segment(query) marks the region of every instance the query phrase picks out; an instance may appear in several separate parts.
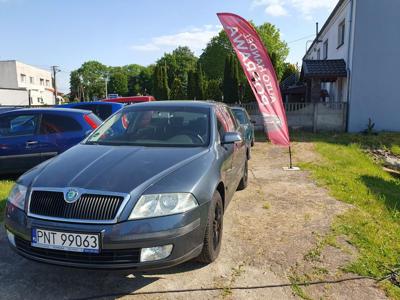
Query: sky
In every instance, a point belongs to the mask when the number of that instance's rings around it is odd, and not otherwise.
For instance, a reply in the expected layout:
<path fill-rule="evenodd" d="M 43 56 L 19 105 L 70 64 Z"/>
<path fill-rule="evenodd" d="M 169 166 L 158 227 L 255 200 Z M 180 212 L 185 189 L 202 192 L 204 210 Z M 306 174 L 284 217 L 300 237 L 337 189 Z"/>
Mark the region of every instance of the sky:
<path fill-rule="evenodd" d="M 315 22 L 319 22 L 321 28 L 338 0 L 206 0 L 194 1 L 172 0 L 144 0 L 138 1 L 125 0 L 0 0 L 0 60 L 14 59 L 46 69 L 56 64 L 61 70 L 57 78 L 59 91 L 69 92 L 69 73 L 87 60 L 97 60 L 107 65 L 114 66 L 133 64 L 148 65 L 154 62 L 166 52 L 170 52 L 178 46 L 188 46 L 199 56 L 209 40 L 219 32 L 222 28 L 216 16 L 216 12 L 230 12 L 238 14 L 258 25 L 268 21 L 277 26 L 281 33 L 281 38 L 289 44 L 290 52 L 287 61 L 301 65 L 301 60 L 305 52 L 307 41 L 315 38 Z"/>

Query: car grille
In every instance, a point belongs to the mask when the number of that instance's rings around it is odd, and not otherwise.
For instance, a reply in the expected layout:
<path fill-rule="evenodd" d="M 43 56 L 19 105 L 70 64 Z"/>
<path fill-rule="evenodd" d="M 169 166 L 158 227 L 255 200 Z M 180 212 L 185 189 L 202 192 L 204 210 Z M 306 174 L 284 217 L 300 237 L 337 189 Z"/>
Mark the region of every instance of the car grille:
<path fill-rule="evenodd" d="M 30 242 L 15 236 L 15 240 L 17 249 L 24 253 L 40 258 L 52 259 L 59 261 L 73 262 L 89 264 L 104 263 L 104 264 L 133 263 L 140 263 L 140 248 L 129 249 L 107 250 L 103 249 L 100 253 L 91 253 L 73 252 L 49 249 L 33 247 L 31 246 Z"/>
<path fill-rule="evenodd" d="M 33 191 L 31 195 L 29 212 L 36 215 L 67 219 L 90 220 L 98 220 L 105 221 L 114 219 L 124 199 L 122 196 L 101 195 L 93 194 L 82 194 L 80 198 L 74 203 L 68 203 L 64 200 L 64 196 L 62 192 L 44 191 Z"/>

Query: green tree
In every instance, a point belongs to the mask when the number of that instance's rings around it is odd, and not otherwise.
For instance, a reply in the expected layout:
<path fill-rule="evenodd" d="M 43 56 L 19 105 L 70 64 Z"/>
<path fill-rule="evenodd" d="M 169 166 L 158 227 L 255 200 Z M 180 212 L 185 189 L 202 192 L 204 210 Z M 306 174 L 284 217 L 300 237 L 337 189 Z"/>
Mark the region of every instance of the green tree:
<path fill-rule="evenodd" d="M 204 75 L 201 64 L 199 63 L 198 62 L 195 74 L 195 85 L 194 83 L 195 91 L 195 98 L 198 100 L 203 100 L 205 99 L 204 84 Z"/>
<path fill-rule="evenodd" d="M 225 64 L 224 61 L 228 55 L 234 53 L 229 40 L 225 32 L 222 29 L 217 36 L 213 37 L 206 47 L 203 52 L 200 56 L 199 61 L 203 66 L 205 70 L 205 73 L 208 79 L 219 79 L 223 77 L 224 69 Z"/>
<path fill-rule="evenodd" d="M 136 64 L 130 64 L 122 67 L 122 71 L 127 75 L 128 79 L 132 77 L 138 76 L 146 67 Z"/>
<path fill-rule="evenodd" d="M 187 99 L 194 100 L 196 96 L 195 85 L 196 75 L 195 71 L 191 70 L 188 71 L 187 90 Z"/>
<path fill-rule="evenodd" d="M 108 92 L 111 93 L 115 93 L 122 96 L 127 96 L 128 94 L 128 79 L 127 74 L 121 71 L 118 71 L 111 74 L 108 85 Z"/>
<path fill-rule="evenodd" d="M 222 78 L 224 73 L 224 60 L 226 55 L 234 53 L 228 38 L 224 31 L 221 31 L 216 37 L 212 38 L 204 50 L 199 59 L 204 68 L 207 78 L 214 79 Z M 283 41 L 281 39 L 279 30 L 273 25 L 269 23 L 265 23 L 259 26 L 255 26 L 255 28 L 268 51 L 277 74 L 278 79 L 280 79 L 283 73 L 284 63 L 289 52 L 287 44 Z M 239 73 L 243 73 L 241 69 Z"/>
<path fill-rule="evenodd" d="M 81 83 L 79 75 L 78 70 L 75 70 L 70 73 L 70 86 L 69 101 L 76 101 L 77 99 L 81 100 Z"/>
<path fill-rule="evenodd" d="M 128 79 L 128 93 L 133 96 L 136 95 L 147 95 L 152 94 L 153 83 L 153 79 L 152 75 L 154 70 L 155 65 L 150 65 L 150 66 L 143 68 L 137 76 L 133 76 Z"/>
<path fill-rule="evenodd" d="M 184 87 L 180 79 L 179 78 L 175 78 L 171 87 L 171 99 L 178 100 L 182 100 L 186 98 L 185 88 Z"/>
<path fill-rule="evenodd" d="M 239 101 L 239 87 L 240 81 L 239 77 L 238 60 L 233 54 L 228 54 L 225 60 L 224 74 L 223 83 L 223 88 L 224 102 L 229 103 L 234 103 Z"/>
<path fill-rule="evenodd" d="M 76 77 L 80 78 L 81 85 L 82 89 L 82 94 L 84 94 L 84 100 L 89 101 L 96 98 L 101 98 L 105 97 L 105 78 L 108 72 L 108 68 L 104 65 L 99 62 L 95 61 L 88 61 L 83 64 L 73 75 L 76 80 Z"/>
<path fill-rule="evenodd" d="M 295 75 L 299 76 L 299 71 L 297 65 L 289 63 L 285 63 L 284 66 L 284 67 L 281 80 L 282 81 L 284 80 L 293 74 L 297 74 Z"/>
<path fill-rule="evenodd" d="M 157 99 L 161 99 L 162 97 L 162 74 L 161 66 L 156 65 L 153 70 L 152 81 L 152 90 L 153 96 Z"/>
<path fill-rule="evenodd" d="M 167 53 L 157 61 L 157 65 L 162 66 L 166 66 L 167 70 L 168 86 L 172 86 L 173 82 L 175 78 L 179 78 L 185 87 L 187 83 L 187 75 L 190 70 L 194 70 L 196 66 L 197 58 L 194 54 L 189 48 L 185 46 L 186 47 L 179 47 L 172 51 L 172 53 Z"/>
<path fill-rule="evenodd" d="M 166 66 L 162 66 L 160 69 L 161 78 L 161 99 L 164 100 L 169 100 L 170 98 L 170 89 L 168 83 L 168 79 L 167 68 Z"/>
<path fill-rule="evenodd" d="M 238 65 L 239 63 L 237 58 L 233 55 L 230 56 L 232 56 L 231 63 L 232 83 L 232 100 L 235 102 L 239 102 L 239 72 Z"/>
<path fill-rule="evenodd" d="M 230 100 L 232 97 L 231 89 L 232 85 L 231 63 L 231 59 L 232 55 L 226 55 L 225 60 L 224 67 L 223 86 L 223 92 L 224 102 L 230 101 Z"/>
<path fill-rule="evenodd" d="M 210 79 L 212 80 L 208 80 L 206 86 L 206 90 L 205 95 L 206 93 L 206 99 L 209 99 L 217 101 L 221 101 L 222 96 L 221 85 L 221 80 L 219 79 Z"/>

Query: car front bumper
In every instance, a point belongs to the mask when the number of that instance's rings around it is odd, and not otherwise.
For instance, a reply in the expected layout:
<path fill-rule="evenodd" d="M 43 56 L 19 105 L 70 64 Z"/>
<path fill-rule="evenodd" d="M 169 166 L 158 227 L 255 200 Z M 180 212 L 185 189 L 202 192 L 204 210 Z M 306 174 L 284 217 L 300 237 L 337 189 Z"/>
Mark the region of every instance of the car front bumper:
<path fill-rule="evenodd" d="M 8 203 L 6 209 L 5 228 L 15 236 L 15 246 L 10 243 L 11 247 L 19 254 L 29 259 L 35 260 L 40 262 L 72 267 L 102 269 L 130 269 L 139 271 L 160 269 L 174 266 L 196 257 L 201 253 L 208 212 L 208 204 L 202 205 L 186 213 L 168 216 L 138 220 L 126 221 L 114 224 L 93 224 L 58 222 L 28 217 L 25 212 Z M 100 235 L 101 249 L 99 254 L 69 252 L 65 251 L 45 249 L 31 246 L 31 236 L 32 228 L 38 228 L 50 230 L 80 233 L 91 233 Z M 172 244 L 173 248 L 171 254 L 164 259 L 146 262 L 140 262 L 140 252 L 142 248 L 162 246 Z"/>

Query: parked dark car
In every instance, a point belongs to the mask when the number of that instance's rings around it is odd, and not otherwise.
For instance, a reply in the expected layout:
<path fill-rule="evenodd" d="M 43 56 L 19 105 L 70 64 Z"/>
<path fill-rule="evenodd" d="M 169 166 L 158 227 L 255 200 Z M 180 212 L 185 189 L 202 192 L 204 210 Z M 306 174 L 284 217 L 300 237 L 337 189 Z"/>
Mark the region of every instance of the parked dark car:
<path fill-rule="evenodd" d="M 50 158 L 64 151 L 83 140 L 94 128 L 101 124 L 101 120 L 89 111 L 67 109 L 45 108 L 20 109 L 9 111 L 0 114 L 0 174 L 21 173 Z"/>
<path fill-rule="evenodd" d="M 232 111 L 236 118 L 240 125 L 241 124 L 244 128 L 245 132 L 245 136 L 246 142 L 252 146 L 254 146 L 255 138 L 254 129 L 254 125 L 251 120 L 246 110 L 246 109 L 239 107 L 234 107 L 233 106 Z"/>
<path fill-rule="evenodd" d="M 118 111 L 122 108 L 124 107 L 124 105 L 120 103 L 103 102 L 99 101 L 95 101 L 91 102 L 77 102 L 60 105 L 57 107 L 64 108 L 81 109 L 85 110 L 89 110 L 91 111 L 98 116 L 101 120 L 105 120 L 113 114 Z"/>
<path fill-rule="evenodd" d="M 230 109 L 223 104 L 193 101 L 167 101 L 145 103 L 127 106 L 106 121 L 80 144 L 29 171 L 18 179 L 9 196 L 6 206 L 5 226 L 11 247 L 23 256 L 38 261 L 67 266 L 97 268 L 132 268 L 136 270 L 155 269 L 172 266 L 196 257 L 203 263 L 210 263 L 216 259 L 220 251 L 224 213 L 235 191 L 246 188 L 248 169 L 245 143 L 242 139 L 241 128 L 236 122 Z"/>
<path fill-rule="evenodd" d="M 18 109 L 18 107 L 6 106 L 0 106 L 0 114 L 5 113 L 5 112 Z"/>

